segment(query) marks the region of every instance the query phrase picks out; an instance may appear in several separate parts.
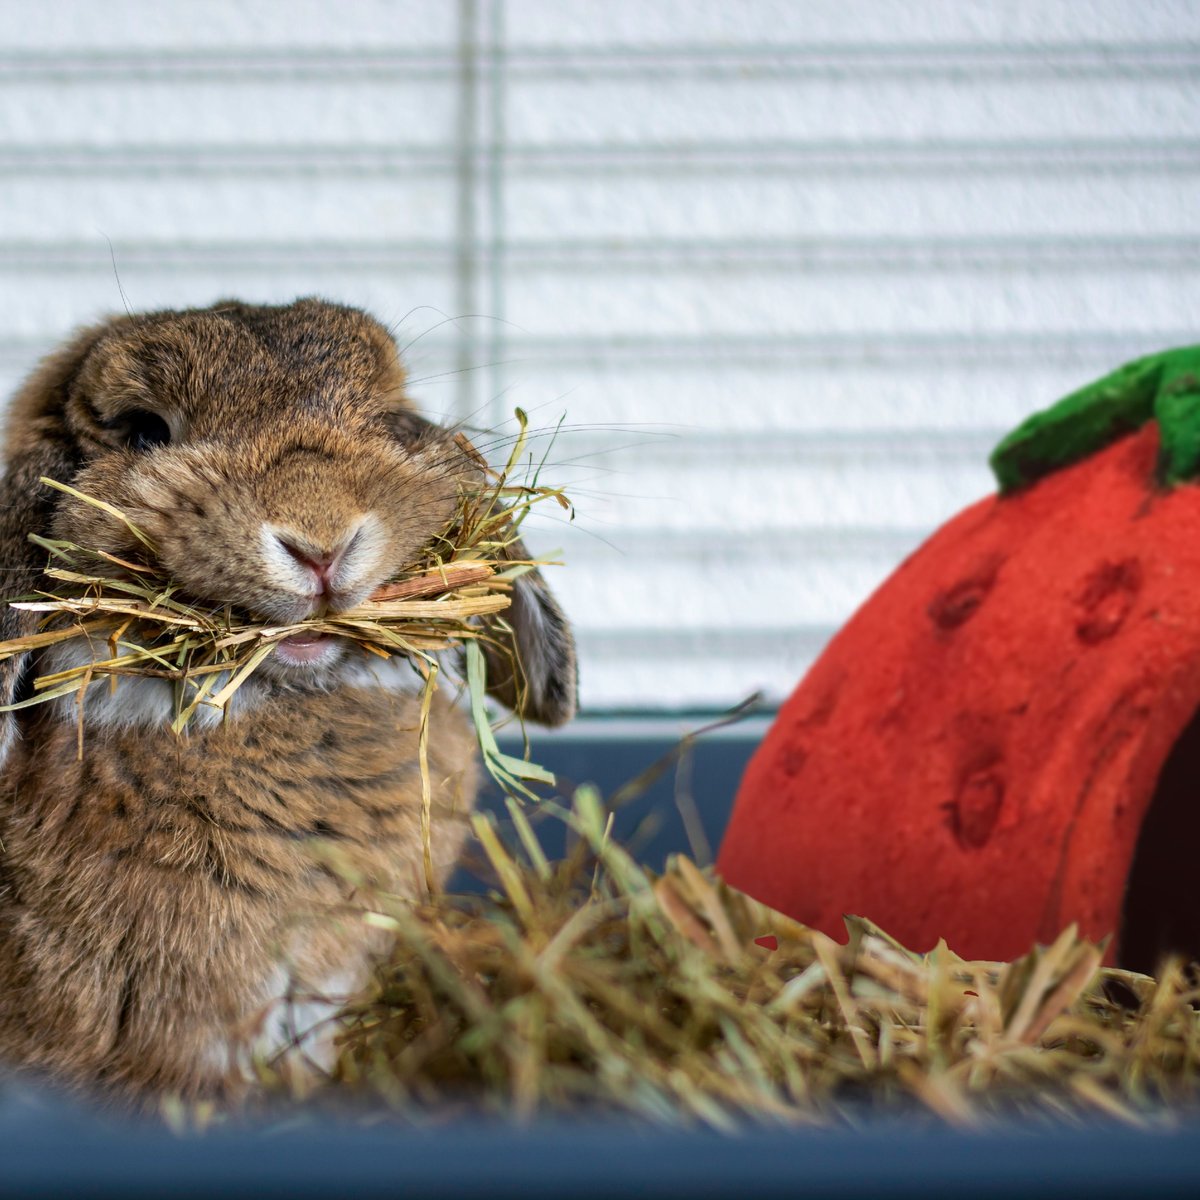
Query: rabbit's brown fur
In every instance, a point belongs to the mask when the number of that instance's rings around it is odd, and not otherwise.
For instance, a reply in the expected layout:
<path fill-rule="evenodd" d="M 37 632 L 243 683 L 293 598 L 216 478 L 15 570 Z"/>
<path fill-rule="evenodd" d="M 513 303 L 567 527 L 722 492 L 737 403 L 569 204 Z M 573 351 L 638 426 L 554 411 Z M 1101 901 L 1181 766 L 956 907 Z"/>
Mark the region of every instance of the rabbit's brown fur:
<path fill-rule="evenodd" d="M 229 722 L 201 725 L 179 739 L 169 732 L 170 684 L 154 681 L 93 686 L 85 707 L 85 755 L 77 762 L 74 703 L 4 716 L 6 757 L 0 810 L 0 1059 L 143 1102 L 167 1091 L 190 1097 L 236 1097 L 249 1085 L 253 1057 L 286 1045 L 289 995 L 310 1024 L 326 1009 L 304 1002 L 309 994 L 333 1000 L 363 985 L 379 940 L 347 907 L 352 888 L 314 848 L 314 838 L 334 848 L 367 882 L 414 896 L 422 888 L 417 702 L 400 667 L 372 672 L 346 647 L 313 664 L 267 661 Z M 36 483 L 45 474 L 117 504 L 155 541 L 162 564 L 188 593 L 272 620 L 298 620 L 317 606 L 350 607 L 408 561 L 447 522 L 459 487 L 476 468 L 445 432 L 425 423 L 408 407 L 393 342 L 381 326 L 357 310 L 302 300 L 280 309 L 224 303 L 211 309 L 122 318 L 83 333 L 37 371 L 10 409 L 0 546 L 5 597 L 34 588 L 44 559 L 25 539 L 28 532 L 53 533 L 125 556 L 138 550 L 123 524 Z M 510 621 L 526 671 L 526 715 L 556 724 L 574 710 L 573 650 L 563 617 L 535 573 L 516 588 Z M 443 880 L 460 851 L 478 779 L 470 723 L 439 697 L 430 723 L 429 764 L 434 791 L 433 866 Z M 321 595 L 273 533 L 314 557 L 345 543 Z M 38 663 L 0 665 L 0 695 L 18 698 Z M 28 615 L 9 609 L 0 617 L 3 638 L 31 631 Z M 166 421 L 150 441 L 138 440 L 148 412 Z M 500 677 L 493 690 L 511 704 L 518 688 Z M 329 1052 L 316 1036 L 305 1052 Z"/>

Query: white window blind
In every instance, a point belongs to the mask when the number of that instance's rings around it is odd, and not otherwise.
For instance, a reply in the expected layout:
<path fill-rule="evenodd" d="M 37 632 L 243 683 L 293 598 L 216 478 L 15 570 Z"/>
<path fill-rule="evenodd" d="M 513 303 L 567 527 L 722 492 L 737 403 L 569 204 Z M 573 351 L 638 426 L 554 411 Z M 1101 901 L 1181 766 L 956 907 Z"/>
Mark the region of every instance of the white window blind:
<path fill-rule="evenodd" d="M 0 381 L 8 394 L 35 358 L 74 326 L 123 305 L 138 309 L 208 303 L 224 294 L 271 302 L 313 292 L 365 306 L 396 328 L 410 365 L 413 395 L 431 415 L 498 427 L 519 403 L 542 428 L 566 416 L 544 476 L 572 484 L 579 514 L 575 529 L 547 523 L 532 534 L 538 549 L 562 548 L 569 565 L 552 577 L 579 629 L 584 703 L 591 711 L 723 707 L 759 687 L 779 699 L 855 605 L 935 526 L 991 487 L 984 460 L 993 441 L 1027 412 L 1136 353 L 1200 339 L 1200 11 L 1194 3 L 1109 0 L 710 2 L 706 0 L 365 0 L 275 3 L 57 0 L 52 6 L 6 0 L 0 81 Z"/>

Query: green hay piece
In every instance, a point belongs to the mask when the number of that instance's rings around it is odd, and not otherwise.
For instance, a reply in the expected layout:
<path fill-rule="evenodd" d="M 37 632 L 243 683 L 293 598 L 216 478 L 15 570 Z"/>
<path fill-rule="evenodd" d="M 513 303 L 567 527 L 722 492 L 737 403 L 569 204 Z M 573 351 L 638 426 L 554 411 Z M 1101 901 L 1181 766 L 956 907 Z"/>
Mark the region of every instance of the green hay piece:
<path fill-rule="evenodd" d="M 1045 410 L 1031 416 L 999 443 L 989 460 L 1002 494 L 1013 492 L 1054 471 L 1084 459 L 1120 437 L 1135 431 L 1152 418 L 1159 421 L 1162 441 L 1159 477 L 1164 484 L 1173 485 L 1195 479 L 1200 469 L 1200 346 L 1177 348 L 1129 362 L 1112 373 L 1072 393 Z"/>

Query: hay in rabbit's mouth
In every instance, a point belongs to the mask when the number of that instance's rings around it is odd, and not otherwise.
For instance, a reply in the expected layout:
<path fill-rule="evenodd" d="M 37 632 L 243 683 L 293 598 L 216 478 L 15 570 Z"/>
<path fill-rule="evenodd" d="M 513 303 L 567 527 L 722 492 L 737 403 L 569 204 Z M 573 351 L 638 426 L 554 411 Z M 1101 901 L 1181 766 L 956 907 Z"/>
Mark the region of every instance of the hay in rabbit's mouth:
<path fill-rule="evenodd" d="M 283 625 L 265 623 L 231 606 L 212 607 L 183 594 L 157 565 L 152 540 L 114 505 L 45 477 L 40 482 L 100 509 L 124 524 L 146 551 L 144 562 L 67 542 L 29 535 L 50 557 L 44 576 L 53 586 L 11 603 L 11 607 L 43 615 L 38 633 L 0 643 L 0 659 L 73 641 L 91 650 L 82 663 L 32 679 L 32 695 L 0 711 L 34 706 L 72 695 L 77 700 L 80 756 L 83 751 L 84 712 L 89 687 L 105 679 L 113 689 L 128 677 L 158 678 L 175 684 L 174 732 L 181 733 L 203 707 L 227 716 L 232 698 L 283 642 L 334 638 L 350 642 L 365 656 L 407 658 L 422 680 L 422 753 L 431 698 L 440 670 L 439 652 L 459 648 L 465 653 L 467 687 L 486 766 L 510 790 L 523 790 L 528 781 L 547 782 L 547 772 L 499 753 L 484 707 L 484 657 L 479 643 L 489 642 L 511 657 L 517 653 L 503 620 L 515 578 L 553 560 L 514 557 L 521 523 L 535 505 L 548 501 L 572 511 L 562 489 L 541 485 L 535 470 L 529 482 L 513 482 L 525 449 L 526 416 L 517 410 L 520 433 L 503 470 L 490 469 L 460 434 L 459 447 L 480 466 L 482 484 L 461 490 L 453 519 L 415 560 L 356 607 Z M 513 678 L 522 679 L 519 662 L 513 661 Z"/>

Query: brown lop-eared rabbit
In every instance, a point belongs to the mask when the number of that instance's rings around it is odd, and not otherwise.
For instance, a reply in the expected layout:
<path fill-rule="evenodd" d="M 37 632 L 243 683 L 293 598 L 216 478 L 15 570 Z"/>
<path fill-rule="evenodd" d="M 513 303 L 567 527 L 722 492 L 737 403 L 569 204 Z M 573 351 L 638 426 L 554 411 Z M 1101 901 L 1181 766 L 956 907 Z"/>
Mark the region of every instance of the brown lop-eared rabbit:
<path fill-rule="evenodd" d="M 91 684 L 84 708 L 84 756 L 76 760 L 76 701 L 70 697 L 0 716 L 0 1062 L 144 1107 L 167 1095 L 234 1101 L 252 1088 L 256 1062 L 280 1056 L 328 1064 L 333 1053 L 328 1016 L 368 978 L 380 935 L 344 915 L 350 887 L 313 852 L 314 838 L 333 843 L 372 884 L 412 897 L 424 890 L 417 739 L 419 678 L 404 660 L 379 661 L 338 638 L 285 640 L 235 697 L 229 719 L 200 717 L 178 738 L 169 727 L 176 705 L 171 681 L 141 678 Z M 379 323 L 356 310 L 308 298 L 280 308 L 222 302 L 211 308 L 120 317 L 85 330 L 42 363 L 14 399 L 8 416 L 0 532 L 0 599 L 35 591 L 47 556 L 26 537 L 33 532 L 130 557 L 142 549 L 120 520 L 37 482 L 47 476 L 114 504 L 152 538 L 162 566 L 187 596 L 279 624 L 356 605 L 413 558 L 448 523 L 461 485 L 479 479 L 475 458 L 411 409 L 394 341 Z M 492 693 L 534 721 L 558 725 L 575 711 L 574 647 L 564 617 L 536 571 L 517 580 L 507 617 L 525 679 L 518 688 L 510 654 L 490 653 Z M 464 714 L 439 692 L 430 723 L 428 757 L 433 789 L 432 853 L 437 876 L 444 880 L 462 847 L 478 781 L 474 734 Z M 90 652 L 76 641 L 0 665 L 0 704 L 27 697 L 33 677 L 71 665 Z M 36 616 L 4 607 L 0 640 L 35 632 Z"/>

